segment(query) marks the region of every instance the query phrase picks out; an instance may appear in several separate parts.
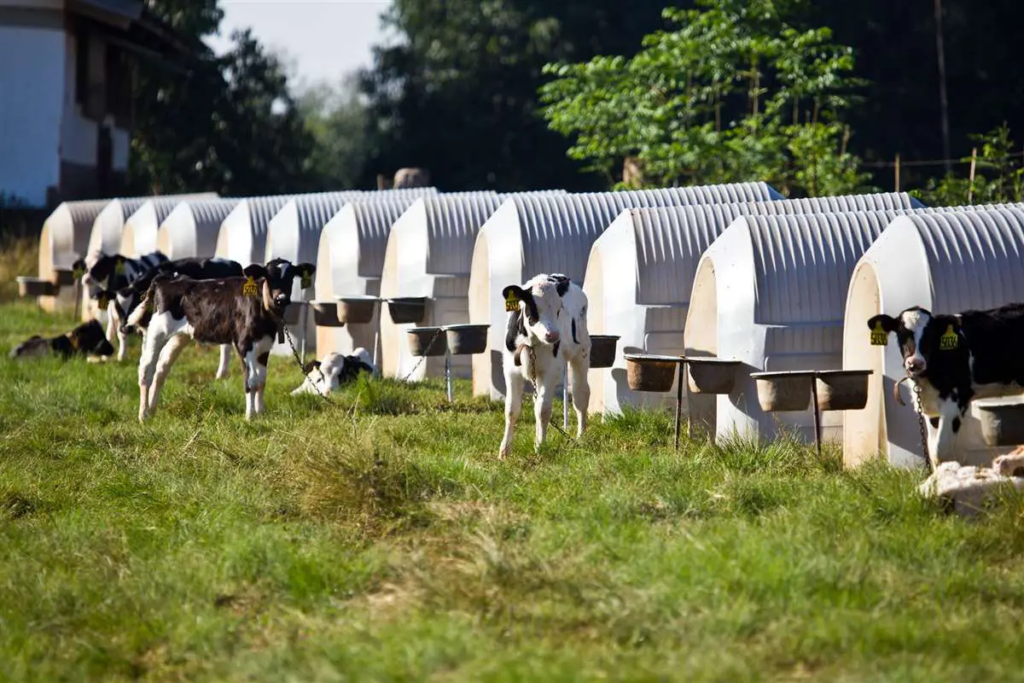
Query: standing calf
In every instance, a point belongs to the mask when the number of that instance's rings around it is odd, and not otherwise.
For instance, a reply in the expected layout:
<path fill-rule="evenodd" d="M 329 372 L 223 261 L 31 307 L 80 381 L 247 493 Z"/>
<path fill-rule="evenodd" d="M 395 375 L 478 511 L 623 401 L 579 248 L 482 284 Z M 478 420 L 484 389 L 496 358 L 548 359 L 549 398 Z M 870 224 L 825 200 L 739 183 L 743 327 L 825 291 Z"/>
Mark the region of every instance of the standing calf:
<path fill-rule="evenodd" d="M 169 278 L 163 275 L 154 279 L 143 300 L 128 319 L 129 325 L 145 329 L 139 372 L 140 399 L 139 420 L 143 421 L 155 412 L 160 390 L 172 365 L 189 339 L 208 344 L 232 344 L 241 360 L 246 401 L 246 419 L 263 412 L 268 360 L 276 336 L 283 335 L 283 314 L 289 304 L 294 278 L 305 272 L 312 273 L 316 268 L 310 264 L 292 265 L 284 261 L 270 266 L 250 265 L 244 269 L 244 276 L 200 281 L 180 276 Z"/>
<path fill-rule="evenodd" d="M 548 423 L 551 417 L 554 392 L 563 375 L 568 361 L 573 403 L 578 421 L 577 438 L 581 437 L 586 427 L 590 391 L 587 376 L 590 364 L 591 343 L 586 320 L 588 300 L 582 289 L 562 274 L 536 276 L 521 286 L 510 285 L 502 291 L 508 313 L 505 349 L 503 353 L 503 365 L 506 388 L 505 412 L 506 420 L 504 436 L 499 451 L 499 458 L 504 458 L 509 452 L 513 430 L 521 410 L 525 380 L 534 380 L 536 429 L 535 450 L 544 442 Z"/>
<path fill-rule="evenodd" d="M 895 317 L 882 314 L 868 319 L 868 327 L 884 339 L 895 331 L 907 376 L 921 388 L 921 408 L 929 423 L 929 455 L 934 470 L 941 461 L 951 460 L 954 440 L 972 400 L 1021 393 L 1024 386 L 1024 304 L 1010 304 L 995 309 L 966 311 L 953 315 L 938 315 L 919 307 L 908 308 Z"/>

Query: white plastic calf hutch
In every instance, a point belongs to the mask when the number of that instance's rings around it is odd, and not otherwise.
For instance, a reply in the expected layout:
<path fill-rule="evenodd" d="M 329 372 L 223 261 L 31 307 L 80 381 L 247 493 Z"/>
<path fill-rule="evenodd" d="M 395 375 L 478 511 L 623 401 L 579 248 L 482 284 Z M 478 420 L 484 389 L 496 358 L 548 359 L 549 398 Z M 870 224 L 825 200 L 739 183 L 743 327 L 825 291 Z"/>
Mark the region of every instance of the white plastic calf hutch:
<path fill-rule="evenodd" d="M 589 300 L 589 324 L 591 333 L 620 336 L 613 368 L 592 369 L 589 376 L 591 391 L 590 412 L 617 415 L 624 406 L 664 406 L 675 401 L 675 381 L 669 393 L 632 391 L 628 386 L 625 353 L 680 355 L 685 352 L 683 333 L 697 261 L 708 247 L 739 215 L 822 213 L 842 211 L 912 208 L 921 204 L 907 193 L 880 193 L 820 198 L 657 208 L 630 209 L 623 212 L 595 242 L 590 254 L 583 286 Z M 694 401 L 714 401 L 714 396 L 691 396 Z"/>
<path fill-rule="evenodd" d="M 905 406 L 896 404 L 892 392 L 895 382 L 905 375 L 895 336 L 891 334 L 885 346 L 871 346 L 867 320 L 880 312 L 895 315 L 909 307 L 920 306 L 937 313 L 954 313 L 969 309 L 983 309 L 1024 300 L 1024 211 L 1020 207 L 989 210 L 966 210 L 898 217 L 856 264 L 845 304 L 843 343 L 843 366 L 875 370 L 869 381 L 868 402 L 864 410 L 846 414 L 843 441 L 844 462 L 851 467 L 879 454 L 896 466 L 918 466 L 924 463 L 917 416 L 909 386 L 900 387 Z M 960 463 L 988 466 L 993 457 L 1007 452 L 1011 447 L 988 447 L 982 437 L 978 406 L 994 401 L 982 400 L 974 403 L 954 440 L 954 455 Z"/>
<path fill-rule="evenodd" d="M 763 182 L 731 185 L 664 189 L 652 191 L 618 192 L 508 198 L 483 226 L 476 239 L 471 267 L 469 298 L 470 322 L 488 324 L 488 350 L 472 357 L 474 395 L 488 395 L 496 399 L 501 398 L 505 392 L 502 368 L 502 353 L 506 318 L 501 291 L 505 285 L 521 283 L 539 273 L 562 273 L 582 285 L 590 249 L 597 238 L 623 209 L 635 207 L 778 199 L 778 194 Z"/>
<path fill-rule="evenodd" d="M 359 191 L 338 192 L 301 195 L 291 198 L 268 222 L 265 250 L 262 262 L 267 263 L 276 258 L 286 259 L 292 263 L 316 263 L 317 249 L 321 231 L 326 223 L 347 203 L 361 198 L 367 194 Z M 294 310 L 289 311 L 291 322 L 289 329 L 296 347 L 308 351 L 315 351 L 315 327 L 306 302 L 313 299 L 313 287 L 303 291 L 300 279 L 295 279 L 291 294 Z M 291 355 L 291 345 L 287 342 L 275 344 L 271 352 L 277 355 Z"/>
<path fill-rule="evenodd" d="M 45 220 L 40 234 L 38 279 L 52 284 L 57 277 L 56 269 L 63 269 L 66 283 L 68 272 L 76 260 L 86 256 L 92 226 L 97 216 L 112 199 L 62 202 Z M 53 293 L 37 297 L 39 305 L 46 311 L 71 311 L 74 307 L 73 287 L 66 285 L 54 289 Z"/>
<path fill-rule="evenodd" d="M 195 200 L 186 199 L 182 200 L 176 199 L 153 198 L 148 200 L 129 216 L 124 225 L 121 238 L 120 253 L 131 258 L 135 258 L 159 250 L 159 242 L 158 235 L 160 227 L 167 217 L 179 206 Z M 218 201 L 215 199 L 206 199 L 198 201 Z"/>
<path fill-rule="evenodd" d="M 107 204 L 94 220 L 89 239 L 87 260 L 93 258 L 99 254 L 115 254 L 120 252 L 124 229 L 129 218 L 145 204 L 151 202 L 156 206 L 173 208 L 178 202 L 187 199 L 217 199 L 217 193 L 199 193 L 197 194 L 167 195 L 156 197 L 146 197 L 122 199 L 114 199 Z"/>
<path fill-rule="evenodd" d="M 344 207 L 326 224 L 321 232 L 317 249 L 315 283 L 317 305 L 324 303 L 336 316 L 340 298 L 378 297 L 380 293 L 380 282 L 388 238 L 392 225 L 419 197 L 409 192 L 400 195 L 397 189 L 393 194 L 368 201 L 353 202 Z M 360 347 L 364 348 L 376 359 L 381 358 L 378 335 L 381 306 L 367 299 L 362 305 L 354 304 L 360 311 L 343 325 L 317 325 L 316 347 L 319 357 L 331 352 L 350 353 Z"/>
<path fill-rule="evenodd" d="M 157 249 L 172 260 L 187 258 L 209 258 L 215 255 L 218 235 L 222 223 L 227 216 L 238 204 L 240 199 L 226 199 L 200 200 L 186 200 L 179 203 L 164 220 L 159 228 L 157 240 Z"/>
<path fill-rule="evenodd" d="M 690 403 L 690 419 L 713 430 L 717 436 L 765 439 L 778 435 L 780 428 L 806 440 L 812 439 L 812 411 L 767 413 L 761 407 L 751 372 L 842 369 L 842 327 L 847 288 L 856 262 L 892 219 L 908 210 L 743 217 L 737 218 L 709 247 L 697 265 L 685 323 L 684 340 L 686 355 L 710 356 L 742 362 L 731 394 L 716 396 L 717 411 L 704 412 L 705 401 Z M 822 417 L 822 439 L 836 440 L 841 430 L 842 412 L 827 412 Z"/>
<path fill-rule="evenodd" d="M 383 298 L 411 298 L 424 301 L 421 319 L 414 323 L 396 324 L 386 311 L 380 321 L 382 374 L 417 382 L 429 376 L 444 376 L 445 356 L 415 357 L 407 341 L 407 329 L 419 326 L 439 326 L 468 323 L 469 319 L 468 300 L 469 276 L 474 244 L 478 231 L 503 200 L 511 196 L 546 196 L 567 194 L 561 190 L 503 194 L 488 191 L 446 194 L 419 199 L 395 222 L 388 239 L 379 295 Z M 465 355 L 455 355 L 450 358 L 453 377 L 469 378 L 471 373 L 470 359 Z"/>
<path fill-rule="evenodd" d="M 236 261 L 244 267 L 254 263 L 262 263 L 265 254 L 267 229 L 271 219 L 285 204 L 298 195 L 274 195 L 272 196 L 254 197 L 242 199 L 224 219 L 219 227 L 214 256 Z"/>

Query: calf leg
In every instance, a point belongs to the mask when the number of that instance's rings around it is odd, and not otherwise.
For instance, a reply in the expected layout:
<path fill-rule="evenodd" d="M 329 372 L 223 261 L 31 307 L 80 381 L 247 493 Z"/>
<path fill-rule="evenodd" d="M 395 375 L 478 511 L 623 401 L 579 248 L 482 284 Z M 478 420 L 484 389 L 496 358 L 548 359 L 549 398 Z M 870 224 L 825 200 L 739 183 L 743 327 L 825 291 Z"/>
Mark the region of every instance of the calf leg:
<path fill-rule="evenodd" d="M 264 351 L 257 356 L 256 363 L 257 382 L 255 392 L 254 408 L 257 415 L 261 414 L 265 411 L 264 394 L 268 371 L 269 351 Z"/>
<path fill-rule="evenodd" d="M 160 392 L 172 365 L 180 354 L 182 349 L 188 344 L 189 338 L 181 333 L 170 338 L 160 354 L 156 368 L 154 379 L 149 391 L 148 413 L 151 417 L 155 412 Z"/>
<path fill-rule="evenodd" d="M 963 418 L 957 402 L 941 398 L 938 402 L 938 424 L 934 428 L 931 424 L 936 418 L 929 418 L 929 455 L 933 468 L 937 468 L 939 463 L 954 460 L 954 448 L 959 430 L 962 424 Z"/>
<path fill-rule="evenodd" d="M 142 423 L 148 416 L 148 401 L 149 389 L 153 381 L 157 362 L 169 336 L 163 329 L 151 329 L 144 338 L 138 373 L 139 377 L 140 399 L 138 419 Z"/>
<path fill-rule="evenodd" d="M 577 439 L 581 438 L 587 426 L 588 411 L 590 395 L 590 391 L 588 379 L 589 363 L 589 358 L 581 358 L 577 357 L 570 362 L 569 373 L 571 385 L 572 401 L 576 414 L 578 423 L 577 430 Z"/>
<path fill-rule="evenodd" d="M 223 379 L 227 377 L 228 373 L 231 356 L 231 348 L 229 344 L 222 344 L 220 347 L 220 359 L 216 375 L 216 379 Z"/>
<path fill-rule="evenodd" d="M 505 373 L 506 392 L 505 405 L 505 430 L 498 454 L 499 459 L 503 459 L 508 453 L 510 449 L 512 436 L 516 422 L 521 412 L 524 383 L 524 379 L 517 371 L 506 368 Z"/>
<path fill-rule="evenodd" d="M 539 381 L 536 390 L 534 409 L 536 422 L 535 452 L 540 446 L 545 441 L 547 428 L 551 418 L 552 413 L 554 393 L 553 388 L 556 384 L 558 380 L 550 381 L 546 376 L 543 381 Z M 558 371 L 560 375 L 561 367 Z"/>

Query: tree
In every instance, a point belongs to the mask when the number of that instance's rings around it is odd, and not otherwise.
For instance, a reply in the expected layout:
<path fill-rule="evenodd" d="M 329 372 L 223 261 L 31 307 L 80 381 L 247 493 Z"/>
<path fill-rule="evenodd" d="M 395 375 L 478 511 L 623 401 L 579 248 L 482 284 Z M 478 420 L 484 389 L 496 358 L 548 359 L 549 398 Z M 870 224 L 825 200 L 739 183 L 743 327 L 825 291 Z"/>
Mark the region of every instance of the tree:
<path fill-rule="evenodd" d="M 295 192 L 308 189 L 314 182 L 309 160 L 313 146 L 313 136 L 307 131 L 288 88 L 287 80 L 279 60 L 264 49 L 248 30 L 232 33 L 233 49 L 218 58 L 199 38 L 215 30 L 222 16 L 214 0 L 195 3 L 184 0 L 149 0 L 149 5 L 158 17 L 177 29 L 193 50 L 184 71 L 168 70 L 164 64 L 144 62 L 139 65 L 136 93 L 136 121 L 129 172 L 129 184 L 138 193 L 160 192 L 164 193 L 209 190 L 225 195 L 244 195 Z"/>
<path fill-rule="evenodd" d="M 389 174 L 401 166 L 426 167 L 437 185 L 447 190 L 495 188 L 509 191 L 545 188 L 595 189 L 604 185 L 599 177 L 580 174 L 581 165 L 565 157 L 566 140 L 548 129 L 539 115 L 536 88 L 543 82 L 542 67 L 550 59 L 585 59 L 599 52 L 632 51 L 643 34 L 657 27 L 662 0 L 565 0 L 557 3 L 543 0 L 395 0 L 383 23 L 402 38 L 396 45 L 375 48 L 375 66 L 361 75 L 361 87 L 369 101 L 370 115 L 368 176 L 380 172 Z"/>
<path fill-rule="evenodd" d="M 311 171 L 320 189 L 337 188 L 354 188 L 359 186 L 370 150 L 370 145 L 366 135 L 370 120 L 366 107 L 359 99 L 358 82 L 354 75 L 343 79 L 340 88 L 334 88 L 324 83 L 308 89 L 298 97 L 297 106 L 307 131 L 312 136 L 314 143 L 310 159 Z"/>
<path fill-rule="evenodd" d="M 1024 196 L 1024 160 L 1014 161 L 1017 147 L 1010 136 L 1010 129 L 1005 121 L 1001 125 L 984 134 L 975 134 L 968 137 L 981 146 L 976 161 L 976 173 L 973 181 L 968 177 L 962 177 L 949 172 L 941 180 L 929 179 L 923 189 L 911 192 L 929 206 L 948 206 L 972 204 L 987 204 L 1021 202 Z M 965 166 L 970 163 L 970 156 L 960 159 L 961 165 Z"/>
<path fill-rule="evenodd" d="M 540 88 L 543 113 L 552 129 L 574 138 L 568 154 L 612 180 L 625 157 L 636 157 L 642 167 L 644 184 L 713 183 L 763 179 L 787 194 L 819 195 L 854 191 L 862 187 L 867 176 L 859 171 L 859 159 L 848 150 L 850 131 L 839 115 L 853 103 L 852 49 L 833 44 L 828 28 L 798 29 L 785 21 L 786 4 L 769 1 L 699 0 L 695 10 L 666 9 L 663 16 L 677 27 L 675 31 L 660 31 L 644 38 L 642 50 L 632 58 L 599 57 L 582 64 L 547 64 L 544 72 L 557 77 Z"/>

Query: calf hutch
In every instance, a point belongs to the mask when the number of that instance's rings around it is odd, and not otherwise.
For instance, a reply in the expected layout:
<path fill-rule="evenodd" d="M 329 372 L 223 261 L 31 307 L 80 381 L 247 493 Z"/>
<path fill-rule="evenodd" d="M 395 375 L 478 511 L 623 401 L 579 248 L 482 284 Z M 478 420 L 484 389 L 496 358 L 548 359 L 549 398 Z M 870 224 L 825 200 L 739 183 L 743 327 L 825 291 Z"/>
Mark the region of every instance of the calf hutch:
<path fill-rule="evenodd" d="M 282 207 L 294 197 L 302 195 L 275 195 L 242 199 L 223 220 L 218 231 L 214 256 L 236 261 L 244 267 L 254 263 L 263 263 L 266 246 L 266 236 L 269 222 Z"/>
<path fill-rule="evenodd" d="M 144 205 L 151 202 L 160 206 L 169 205 L 171 209 L 180 201 L 187 199 L 217 199 L 217 193 L 200 193 L 198 194 L 166 195 L 157 197 L 143 197 L 111 200 L 96 217 L 92 226 L 89 238 L 86 258 L 94 258 L 98 253 L 109 254 L 120 253 L 124 229 L 130 217 Z"/>
<path fill-rule="evenodd" d="M 71 279 L 72 264 L 78 259 L 86 257 L 91 228 L 97 216 L 111 200 L 104 199 L 91 201 L 70 201 L 61 203 L 45 220 L 40 234 L 38 264 L 38 279 L 49 284 L 50 293 L 38 297 L 38 304 L 49 312 L 74 310 L 75 299 Z M 53 285 L 62 278 L 59 287 Z"/>
<path fill-rule="evenodd" d="M 177 206 L 193 200 L 169 199 L 158 197 L 146 200 L 125 222 L 121 238 L 120 253 L 131 258 L 136 258 L 158 250 L 159 246 L 158 234 L 161 225 Z"/>
<path fill-rule="evenodd" d="M 589 408 L 592 413 L 619 414 L 623 406 L 664 406 L 675 400 L 675 381 L 670 392 L 633 391 L 628 387 L 626 354 L 680 355 L 684 353 L 683 332 L 697 262 L 708 246 L 740 215 L 822 213 L 870 209 L 911 208 L 921 205 L 907 193 L 879 193 L 807 199 L 633 209 L 623 211 L 596 241 L 590 253 L 583 288 L 589 299 L 589 329 L 591 333 L 619 336 L 618 351 L 612 369 L 591 369 L 589 376 L 591 395 Z"/>
<path fill-rule="evenodd" d="M 218 235 L 222 222 L 238 204 L 241 199 L 225 198 L 208 200 L 186 200 L 179 203 L 164 220 L 159 229 L 156 248 L 172 260 L 186 258 L 209 258 L 215 255 Z"/>
<path fill-rule="evenodd" d="M 315 263 L 320 233 L 326 223 L 345 205 L 366 195 L 360 191 L 344 191 L 294 196 L 269 220 L 263 262 L 268 263 L 277 257 L 293 263 Z M 290 330 L 294 343 L 308 350 L 315 350 L 315 328 L 312 318 L 308 313 L 307 301 L 311 299 L 311 288 L 303 290 L 300 279 L 295 279 L 291 296 L 292 303 L 288 310 Z M 286 340 L 283 344 L 275 342 L 272 353 L 279 355 L 291 355 L 291 345 Z"/>
<path fill-rule="evenodd" d="M 501 293 L 504 286 L 523 283 L 538 273 L 563 273 L 580 285 L 583 281 L 588 257 L 594 241 L 625 208 L 782 199 L 775 191 L 763 182 L 743 184 L 637 191 L 525 197 L 515 196 L 506 199 L 480 230 L 475 243 L 471 267 L 469 294 L 470 323 L 489 324 L 487 352 L 473 356 L 473 394 L 502 398 L 505 390 L 502 363 L 506 313 Z"/>
<path fill-rule="evenodd" d="M 399 298 L 410 301 L 410 306 L 422 302 L 422 315 L 414 322 L 399 324 L 386 312 L 380 319 L 381 368 L 383 375 L 417 381 L 426 377 L 443 375 L 445 364 L 444 356 L 415 357 L 407 341 L 409 328 L 463 324 L 469 321 L 468 298 L 469 276 L 474 244 L 478 231 L 503 200 L 511 196 L 538 196 L 566 194 L 563 190 L 502 194 L 488 191 L 446 194 L 419 199 L 395 222 L 388 239 L 381 281 L 381 299 Z M 470 359 L 463 354 L 451 357 L 451 371 L 454 377 L 470 378 Z"/>
<path fill-rule="evenodd" d="M 925 462 L 914 399 L 908 386 L 899 387 L 904 406 L 897 404 L 892 394 L 896 382 L 906 376 L 896 336 L 890 334 L 885 345 L 872 345 L 867 320 L 881 312 L 893 316 L 916 305 L 938 314 L 954 314 L 970 309 L 985 309 L 1024 301 L 1024 206 L 1016 205 L 1002 208 L 958 207 L 959 211 L 917 213 L 897 218 L 855 265 L 845 306 L 843 341 L 843 367 L 871 369 L 866 409 L 846 414 L 843 441 L 844 462 L 851 467 L 880 454 L 897 466 L 916 466 Z M 973 401 L 952 443 L 954 458 L 961 463 L 989 466 L 993 457 L 1007 452 L 1011 446 L 989 446 L 983 437 L 981 421 L 983 405 L 1019 402 L 1019 397 L 1008 401 L 991 398 Z M 1022 417 L 1009 417 L 1019 423 Z"/>
<path fill-rule="evenodd" d="M 378 337 L 380 308 L 377 298 L 380 293 L 380 281 L 389 233 L 394 222 L 419 198 L 412 190 L 426 188 L 408 188 L 404 190 L 381 191 L 378 199 L 350 203 L 339 211 L 322 229 L 317 249 L 315 282 L 317 319 L 316 346 L 319 356 L 332 352 L 349 354 L 360 347 L 368 350 L 377 364 L 380 354 Z"/>
<path fill-rule="evenodd" d="M 767 371 L 827 370 L 842 368 L 842 324 L 848 284 L 856 262 L 891 220 L 907 210 L 738 217 L 708 248 L 697 264 L 684 330 L 685 353 L 691 356 L 710 356 L 741 362 L 731 393 L 714 397 L 690 396 L 689 412 L 691 420 L 721 437 L 771 439 L 783 429 L 807 440 L 812 438 L 812 410 L 769 413 L 761 408 L 755 381 L 749 373 Z M 841 412 L 825 413 L 822 425 L 822 438 L 836 439 L 842 424 Z"/>

